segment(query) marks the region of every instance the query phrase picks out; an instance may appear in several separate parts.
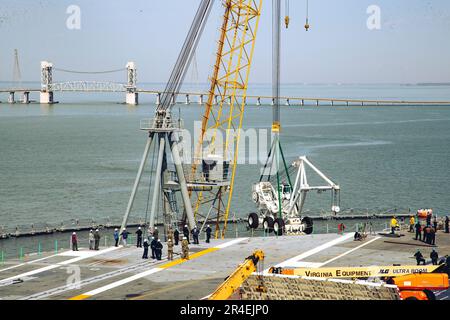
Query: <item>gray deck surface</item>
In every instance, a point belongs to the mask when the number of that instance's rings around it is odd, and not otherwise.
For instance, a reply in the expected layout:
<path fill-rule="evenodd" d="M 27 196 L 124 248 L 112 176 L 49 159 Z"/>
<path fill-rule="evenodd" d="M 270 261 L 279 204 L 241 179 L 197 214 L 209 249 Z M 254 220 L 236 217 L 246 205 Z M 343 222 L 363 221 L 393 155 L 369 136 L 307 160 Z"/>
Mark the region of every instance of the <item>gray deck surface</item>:
<path fill-rule="evenodd" d="M 65 251 L 57 255 L 47 254 L 28 258 L 24 261 L 9 261 L 0 267 L 0 299 L 69 299 L 112 284 L 101 292 L 83 297 L 89 299 L 201 299 L 209 294 L 248 256 L 256 249 L 262 249 L 266 257 L 262 267 L 266 269 L 302 254 L 308 255 L 300 259 L 304 263 L 322 263 L 334 258 L 339 257 L 325 266 L 361 266 L 403 264 L 414 265 L 415 261 L 412 256 L 419 247 L 425 257 L 429 257 L 432 248 L 412 239 L 412 234 L 406 233 L 402 238 L 389 238 L 372 235 L 362 242 L 353 240 L 351 236 L 346 240 L 331 246 L 325 244 L 338 239 L 344 239 L 342 235 L 330 234 L 299 236 L 244 238 L 239 243 L 234 243 L 227 247 L 205 252 L 203 250 L 225 244 L 237 239 L 214 240 L 209 244 L 202 242 L 198 245 L 190 245 L 192 259 L 169 267 L 165 266 L 168 262 L 164 253 L 161 261 L 141 259 L 142 249 L 134 246 L 111 248 L 103 248 L 99 251 L 91 251 L 81 247 L 79 252 Z M 450 235 L 439 232 L 437 237 L 438 251 L 440 255 L 450 254 Z M 152 274 L 137 278 L 124 284 L 116 282 L 158 267 L 165 267 Z M 77 288 L 71 287 L 73 276 L 79 271 L 81 282 Z M 446 299 L 449 292 L 440 292 L 437 299 Z M 179 259 L 180 245 L 175 250 L 175 260 Z M 313 253 L 309 251 L 323 245 L 327 246 Z M 195 252 L 202 252 L 202 256 L 195 257 Z M 26 272 L 35 272 L 27 276 Z M 363 246 L 351 252 L 348 251 Z"/>

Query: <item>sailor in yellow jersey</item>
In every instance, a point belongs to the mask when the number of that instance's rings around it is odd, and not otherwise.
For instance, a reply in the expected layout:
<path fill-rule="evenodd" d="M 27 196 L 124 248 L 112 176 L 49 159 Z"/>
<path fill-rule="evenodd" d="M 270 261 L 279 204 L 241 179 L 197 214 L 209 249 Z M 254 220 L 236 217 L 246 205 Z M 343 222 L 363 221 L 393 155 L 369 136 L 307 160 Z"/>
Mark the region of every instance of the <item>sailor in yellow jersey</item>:
<path fill-rule="evenodd" d="M 390 223 L 391 229 L 391 233 L 394 234 L 395 232 L 395 230 L 398 226 L 398 222 L 395 216 L 392 217 L 394 218 L 392 218 Z"/>
<path fill-rule="evenodd" d="M 411 216 L 409 222 L 409 232 L 414 232 L 415 220 L 414 216 Z"/>

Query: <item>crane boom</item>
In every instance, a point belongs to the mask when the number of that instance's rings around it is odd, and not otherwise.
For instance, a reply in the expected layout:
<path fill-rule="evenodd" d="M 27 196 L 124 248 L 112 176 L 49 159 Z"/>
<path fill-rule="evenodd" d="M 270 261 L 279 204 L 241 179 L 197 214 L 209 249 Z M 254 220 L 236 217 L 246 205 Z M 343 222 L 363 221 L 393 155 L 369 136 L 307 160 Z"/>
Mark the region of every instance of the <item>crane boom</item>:
<path fill-rule="evenodd" d="M 252 62 L 261 11 L 262 0 L 224 0 L 225 10 L 217 50 L 215 63 L 210 81 L 210 88 L 202 120 L 201 133 L 195 151 L 195 158 L 191 167 L 191 182 L 197 189 L 191 187 L 191 198 L 194 205 L 194 213 L 197 220 L 201 217 L 204 221 L 211 220 L 216 222 L 215 235 L 224 238 L 231 206 L 238 154 L 238 148 L 245 106 L 250 69 Z M 208 173 L 202 172 L 204 165 L 203 159 L 210 157 L 216 159 L 223 165 L 225 178 L 219 183 L 214 183 L 210 181 Z M 222 231 L 220 227 L 220 222 L 224 223 Z M 224 136 L 221 142 L 219 135 Z"/>
<path fill-rule="evenodd" d="M 229 298 L 242 284 L 251 274 L 257 271 L 257 263 L 264 260 L 264 254 L 262 250 L 257 250 L 250 256 L 246 258 L 245 262 L 240 265 L 216 290 L 209 298 L 209 300 L 225 300 Z"/>

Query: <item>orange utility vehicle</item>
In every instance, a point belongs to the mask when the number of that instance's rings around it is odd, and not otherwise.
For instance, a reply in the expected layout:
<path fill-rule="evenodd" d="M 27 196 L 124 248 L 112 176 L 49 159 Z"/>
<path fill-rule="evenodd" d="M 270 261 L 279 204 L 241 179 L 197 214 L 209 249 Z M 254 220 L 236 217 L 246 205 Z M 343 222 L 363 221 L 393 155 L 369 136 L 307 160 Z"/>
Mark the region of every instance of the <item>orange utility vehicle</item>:
<path fill-rule="evenodd" d="M 432 292 L 435 291 L 447 290 L 449 287 L 449 279 L 447 273 L 430 273 L 426 274 L 413 274 L 396 277 L 392 279 L 393 284 L 397 285 L 399 289 L 401 300 L 436 300 L 435 294 Z"/>

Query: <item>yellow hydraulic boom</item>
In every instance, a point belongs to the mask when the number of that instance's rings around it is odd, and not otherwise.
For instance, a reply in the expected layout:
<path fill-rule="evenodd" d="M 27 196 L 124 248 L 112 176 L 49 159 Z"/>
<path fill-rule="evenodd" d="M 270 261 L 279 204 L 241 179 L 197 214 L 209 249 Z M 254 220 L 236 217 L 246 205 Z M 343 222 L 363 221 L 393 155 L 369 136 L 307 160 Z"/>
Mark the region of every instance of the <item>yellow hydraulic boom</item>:
<path fill-rule="evenodd" d="M 242 284 L 253 272 L 257 271 L 257 266 L 258 262 L 264 260 L 264 254 L 262 250 L 257 250 L 250 256 L 223 282 L 209 298 L 209 300 L 227 300 Z"/>

